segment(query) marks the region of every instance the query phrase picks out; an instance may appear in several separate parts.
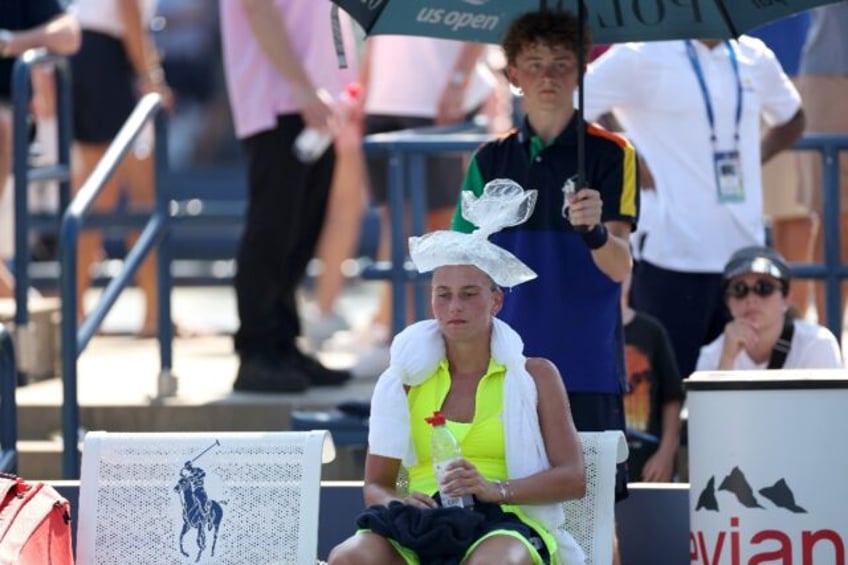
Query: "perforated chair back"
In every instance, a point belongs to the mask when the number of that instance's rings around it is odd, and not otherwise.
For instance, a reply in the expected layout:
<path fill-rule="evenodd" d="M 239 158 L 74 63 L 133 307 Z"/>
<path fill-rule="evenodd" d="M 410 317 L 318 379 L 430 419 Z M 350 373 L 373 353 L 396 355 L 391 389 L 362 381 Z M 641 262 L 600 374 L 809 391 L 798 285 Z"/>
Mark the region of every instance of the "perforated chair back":
<path fill-rule="evenodd" d="M 579 432 L 586 468 L 586 495 L 581 499 L 564 502 L 565 522 L 563 526 L 574 537 L 586 554 L 586 565 L 610 565 L 612 560 L 614 521 L 616 464 L 627 460 L 628 449 L 624 433 L 617 431 L 604 432 Z"/>
<path fill-rule="evenodd" d="M 137 563 L 217 563 L 240 564 L 273 563 L 316 563 L 317 553 L 321 465 L 334 459 L 336 450 L 327 431 L 302 432 L 240 433 L 121 433 L 89 432 L 84 439 L 80 487 L 76 562 L 87 565 Z"/>

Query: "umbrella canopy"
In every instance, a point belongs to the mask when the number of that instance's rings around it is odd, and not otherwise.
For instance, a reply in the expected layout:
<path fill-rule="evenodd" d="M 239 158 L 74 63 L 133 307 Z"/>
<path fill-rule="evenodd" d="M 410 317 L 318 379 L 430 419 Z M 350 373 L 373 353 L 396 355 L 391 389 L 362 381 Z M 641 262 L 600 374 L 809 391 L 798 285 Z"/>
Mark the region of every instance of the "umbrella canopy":
<path fill-rule="evenodd" d="M 593 42 L 609 43 L 697 38 L 733 38 L 762 25 L 811 8 L 836 2 L 832 0 L 592 0 L 583 2 L 586 20 L 592 32 Z M 413 35 L 489 43 L 499 43 L 504 32 L 514 18 L 526 12 L 544 9 L 578 12 L 578 0 L 331 0 L 351 15 L 369 35 L 384 34 Z"/>
<path fill-rule="evenodd" d="M 832 0 L 509 0 L 331 0 L 360 24 L 368 35 L 389 34 L 431 37 L 465 41 L 498 44 L 512 21 L 523 13 L 542 10 L 568 10 L 587 22 L 594 42 L 599 44 L 682 39 L 726 39 L 733 38 L 762 25 L 811 8 L 840 2 Z M 577 112 L 578 140 L 578 188 L 585 186 L 585 146 L 583 122 L 583 68 L 586 54 L 580 48 L 577 54 L 580 69 Z M 341 61 L 343 56 L 337 39 L 337 49 Z M 577 46 L 583 44 L 578 36 Z"/>

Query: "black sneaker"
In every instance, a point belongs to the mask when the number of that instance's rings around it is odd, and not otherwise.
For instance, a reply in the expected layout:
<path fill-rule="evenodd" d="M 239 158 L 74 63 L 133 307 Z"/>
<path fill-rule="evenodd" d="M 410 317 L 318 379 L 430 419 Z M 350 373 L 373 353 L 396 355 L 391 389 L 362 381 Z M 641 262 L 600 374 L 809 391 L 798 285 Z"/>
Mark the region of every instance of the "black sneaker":
<path fill-rule="evenodd" d="M 234 391 L 253 392 L 296 393 L 305 391 L 309 386 L 310 380 L 304 370 L 291 361 L 283 360 L 276 360 L 259 356 L 253 356 L 242 359 L 237 376 L 233 386 Z"/>
<path fill-rule="evenodd" d="M 309 379 L 309 384 L 313 386 L 340 386 L 351 379 L 351 372 L 344 370 L 330 369 L 321 364 L 319 361 L 301 352 L 296 352 L 295 354 L 299 366 Z"/>

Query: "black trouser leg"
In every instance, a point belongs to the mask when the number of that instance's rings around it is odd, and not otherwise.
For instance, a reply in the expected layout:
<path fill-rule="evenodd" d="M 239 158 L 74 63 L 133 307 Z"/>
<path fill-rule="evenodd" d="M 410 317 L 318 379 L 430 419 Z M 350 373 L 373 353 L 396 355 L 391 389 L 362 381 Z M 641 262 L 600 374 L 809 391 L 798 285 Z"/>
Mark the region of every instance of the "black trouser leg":
<path fill-rule="evenodd" d="M 323 222 L 330 186 L 334 161 L 332 150 L 314 164 L 303 164 L 293 156 L 291 149 L 294 139 L 304 125 L 298 114 L 279 117 L 277 129 L 260 133 L 243 140 L 247 161 L 249 200 L 244 230 L 238 254 L 238 268 L 235 281 L 240 327 L 235 336 L 235 345 L 241 356 L 284 354 L 293 350 L 300 328 L 295 298 L 296 291 L 304 276 L 306 267 L 314 252 Z"/>

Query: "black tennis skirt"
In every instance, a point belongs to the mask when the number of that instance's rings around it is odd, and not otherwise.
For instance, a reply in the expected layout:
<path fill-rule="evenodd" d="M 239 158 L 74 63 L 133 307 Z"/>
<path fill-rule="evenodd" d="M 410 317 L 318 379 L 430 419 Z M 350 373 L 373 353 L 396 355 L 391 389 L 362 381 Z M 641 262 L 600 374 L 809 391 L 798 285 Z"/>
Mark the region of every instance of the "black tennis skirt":
<path fill-rule="evenodd" d="M 73 119 L 74 139 L 81 142 L 92 143 L 109 143 L 116 135 L 133 110 L 137 100 L 134 73 L 121 41 L 117 38 L 100 32 L 84 30 L 81 50 L 71 58 L 73 90 Z"/>

